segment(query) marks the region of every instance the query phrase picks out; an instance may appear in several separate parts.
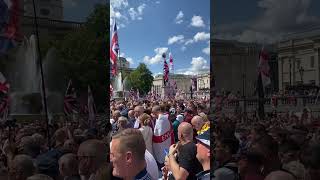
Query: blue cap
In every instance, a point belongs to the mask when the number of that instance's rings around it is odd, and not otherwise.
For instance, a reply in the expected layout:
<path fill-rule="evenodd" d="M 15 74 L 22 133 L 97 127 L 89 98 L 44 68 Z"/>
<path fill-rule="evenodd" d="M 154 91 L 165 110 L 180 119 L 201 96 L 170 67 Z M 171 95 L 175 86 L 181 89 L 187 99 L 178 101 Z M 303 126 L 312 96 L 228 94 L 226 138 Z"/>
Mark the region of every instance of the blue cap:
<path fill-rule="evenodd" d="M 209 129 L 205 131 L 201 134 L 199 134 L 196 138 L 197 140 L 206 145 L 210 147 L 210 127 Z"/>

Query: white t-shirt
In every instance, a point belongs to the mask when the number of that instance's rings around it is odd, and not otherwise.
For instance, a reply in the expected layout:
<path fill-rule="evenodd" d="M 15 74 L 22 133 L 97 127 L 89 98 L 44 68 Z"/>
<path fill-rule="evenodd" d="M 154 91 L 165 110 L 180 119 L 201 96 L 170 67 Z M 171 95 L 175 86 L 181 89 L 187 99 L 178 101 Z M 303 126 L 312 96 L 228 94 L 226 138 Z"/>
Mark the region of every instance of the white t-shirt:
<path fill-rule="evenodd" d="M 153 132 L 151 127 L 147 126 L 143 126 L 140 128 L 139 129 L 141 132 L 145 141 L 146 147 L 147 150 L 153 155 L 154 155 L 153 152 L 152 142 Z"/>
<path fill-rule="evenodd" d="M 140 123 L 138 118 L 137 117 L 134 124 L 134 128 L 137 129 L 138 129 L 140 124 L 138 123 Z"/>
<path fill-rule="evenodd" d="M 147 171 L 150 175 L 152 178 L 152 179 L 156 180 L 159 179 L 159 172 L 158 167 L 156 161 L 151 153 L 146 150 L 145 153 L 145 158 L 147 166 L 146 171 L 147 169 Z"/>

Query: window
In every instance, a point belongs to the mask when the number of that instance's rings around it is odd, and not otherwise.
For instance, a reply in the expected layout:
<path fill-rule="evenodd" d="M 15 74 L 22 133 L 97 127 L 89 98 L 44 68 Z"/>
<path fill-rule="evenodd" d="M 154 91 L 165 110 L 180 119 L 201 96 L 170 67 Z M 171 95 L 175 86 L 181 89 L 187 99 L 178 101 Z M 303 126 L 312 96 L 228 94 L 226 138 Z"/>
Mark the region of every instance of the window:
<path fill-rule="evenodd" d="M 314 56 L 310 56 L 310 67 L 313 68 L 314 68 Z"/>
<path fill-rule="evenodd" d="M 51 12 L 47 9 L 40 9 L 40 14 L 46 16 L 48 16 L 50 13 Z"/>

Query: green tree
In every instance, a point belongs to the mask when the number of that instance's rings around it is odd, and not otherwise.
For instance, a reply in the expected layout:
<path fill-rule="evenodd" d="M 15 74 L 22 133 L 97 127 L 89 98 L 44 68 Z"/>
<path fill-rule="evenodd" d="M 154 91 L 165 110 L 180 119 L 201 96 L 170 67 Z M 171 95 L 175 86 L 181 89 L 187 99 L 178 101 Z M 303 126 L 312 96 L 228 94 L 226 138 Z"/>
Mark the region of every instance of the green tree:
<path fill-rule="evenodd" d="M 128 77 L 128 80 L 133 89 L 137 90 L 138 89 L 140 94 L 144 95 L 148 93 L 151 89 L 153 81 L 153 77 L 151 72 L 144 63 L 140 63 L 138 67 L 133 71 L 132 71 Z"/>
<path fill-rule="evenodd" d="M 81 28 L 73 32 L 67 34 L 62 41 L 58 41 L 54 42 L 54 47 L 58 50 L 59 60 L 63 65 L 65 69 L 65 77 L 64 81 L 67 83 L 71 78 L 79 90 L 83 92 L 87 91 L 87 85 L 91 86 L 95 99 L 96 105 L 105 105 L 108 89 L 109 91 L 108 80 L 109 72 L 107 52 L 108 52 L 107 43 L 109 43 L 109 5 L 97 5 L 94 10 L 89 16 L 86 23 L 83 24 Z"/>

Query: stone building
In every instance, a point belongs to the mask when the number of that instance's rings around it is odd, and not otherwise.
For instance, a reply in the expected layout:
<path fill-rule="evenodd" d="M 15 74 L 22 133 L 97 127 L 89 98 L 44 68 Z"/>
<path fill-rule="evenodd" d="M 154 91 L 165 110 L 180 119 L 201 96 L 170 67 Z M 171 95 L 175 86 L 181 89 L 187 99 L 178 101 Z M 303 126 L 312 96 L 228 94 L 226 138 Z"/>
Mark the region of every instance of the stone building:
<path fill-rule="evenodd" d="M 320 82 L 320 29 L 318 28 L 312 30 L 288 35 L 281 40 L 278 45 L 278 56 L 279 86 L 279 90 L 284 90 L 286 87 L 300 85 L 314 85 L 319 86 Z"/>

